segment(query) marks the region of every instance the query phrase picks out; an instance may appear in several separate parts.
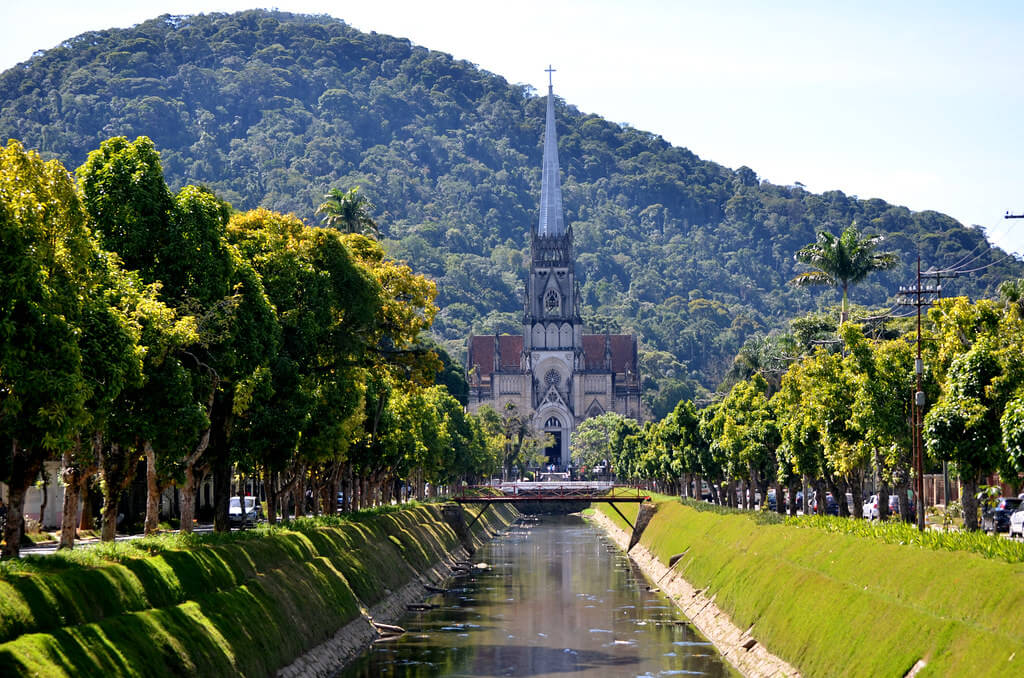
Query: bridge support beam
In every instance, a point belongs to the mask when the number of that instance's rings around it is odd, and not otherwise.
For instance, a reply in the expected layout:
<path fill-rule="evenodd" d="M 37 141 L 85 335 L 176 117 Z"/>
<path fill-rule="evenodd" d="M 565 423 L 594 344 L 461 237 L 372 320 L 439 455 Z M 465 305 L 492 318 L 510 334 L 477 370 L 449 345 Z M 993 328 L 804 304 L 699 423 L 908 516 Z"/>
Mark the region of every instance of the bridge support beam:
<path fill-rule="evenodd" d="M 467 532 L 471 528 L 488 509 L 491 505 L 492 502 L 487 502 L 484 506 L 472 520 L 467 527 Z"/>
<path fill-rule="evenodd" d="M 631 529 L 635 531 L 635 527 L 631 521 L 621 512 L 613 502 L 608 502 L 611 507 L 630 527 Z"/>
<path fill-rule="evenodd" d="M 627 549 L 627 553 L 639 542 L 644 531 L 653 517 L 657 509 L 657 505 L 652 502 L 643 502 L 639 507 L 636 525 L 634 526 L 629 545 Z"/>

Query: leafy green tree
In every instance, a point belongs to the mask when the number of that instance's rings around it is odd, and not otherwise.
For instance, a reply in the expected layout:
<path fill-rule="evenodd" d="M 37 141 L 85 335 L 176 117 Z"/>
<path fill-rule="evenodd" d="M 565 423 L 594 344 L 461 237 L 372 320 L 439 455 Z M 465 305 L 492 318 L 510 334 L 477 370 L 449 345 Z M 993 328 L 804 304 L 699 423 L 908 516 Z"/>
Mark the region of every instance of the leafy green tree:
<path fill-rule="evenodd" d="M 872 343 L 867 340 L 860 329 L 852 324 L 843 325 L 842 336 L 849 354 L 846 360 L 854 389 L 850 424 L 858 436 L 856 443 L 864 449 L 877 473 L 882 485 L 879 495 L 879 519 L 887 518 L 889 490 L 894 487 L 899 495 L 906 497 L 909 487 L 912 443 L 909 423 L 911 416 L 911 395 L 916 389 L 913 367 L 914 363 L 913 347 L 908 340 L 901 339 Z M 900 506 L 906 520 L 911 519 L 908 502 L 901 502 Z M 859 497 L 855 497 L 855 513 Z"/>
<path fill-rule="evenodd" d="M 626 418 L 616 412 L 607 412 L 598 416 L 589 418 L 580 423 L 572 434 L 569 445 L 572 461 L 576 467 L 592 469 L 607 462 L 612 458 L 611 447 L 611 436 L 623 423 Z"/>
<path fill-rule="evenodd" d="M 0 442 L 5 448 L 0 466 L 0 475 L 10 489 L 3 558 L 17 557 L 21 541 L 25 494 L 47 458 L 72 450 L 89 417 L 86 408 L 91 389 L 83 371 L 80 338 L 99 280 L 102 264 L 98 247 L 86 228 L 86 220 L 74 184 L 58 161 L 44 162 L 37 153 L 27 151 L 13 139 L 0 152 L 0 293 Z"/>
<path fill-rule="evenodd" d="M 268 379 L 252 392 L 253 397 L 245 415 L 237 417 L 236 433 L 239 446 L 249 451 L 263 469 L 270 515 L 276 517 L 279 496 L 300 488 L 306 473 L 316 467 L 331 480 L 322 487 L 325 492 L 347 479 L 346 456 L 357 431 L 357 419 L 363 415 L 367 392 L 361 367 L 375 344 L 376 319 L 381 311 L 381 289 L 370 271 L 361 265 L 336 231 L 308 227 L 296 218 L 259 209 L 232 217 L 228 236 L 261 277 L 280 326 L 280 348 L 269 367 Z M 300 490 L 296 508 L 303 510 Z M 352 498 L 351 488 L 346 488 L 345 497 Z"/>
<path fill-rule="evenodd" d="M 895 254 L 875 251 L 884 238 L 879 235 L 861 235 L 855 222 L 845 229 L 838 237 L 826 231 L 819 231 L 815 242 L 800 249 L 795 256 L 797 261 L 816 269 L 796 276 L 791 282 L 798 286 L 821 285 L 838 286 L 842 293 L 842 308 L 840 318 L 840 325 L 848 320 L 848 287 L 863 281 L 872 271 L 883 270 L 896 266 L 899 260 Z"/>
<path fill-rule="evenodd" d="M 205 453 L 214 467 L 215 527 L 227 530 L 227 494 L 230 481 L 230 428 L 235 409 L 235 393 L 274 352 L 277 338 L 274 315 L 257 274 L 229 245 L 225 236 L 230 207 L 206 189 L 188 185 L 172 197 L 164 181 L 159 157 L 149 139 L 143 136 L 132 142 L 120 136 L 103 142 L 78 171 L 86 208 L 104 244 L 122 255 L 128 267 L 138 270 L 146 284 L 160 284 L 162 297 L 180 316 L 194 315 L 198 341 L 180 349 L 175 358 L 192 371 L 193 398 L 206 406 L 210 430 L 199 435 L 197 443 L 185 449 L 174 445 L 184 482 L 182 529 L 190 530 L 197 466 Z M 157 496 L 162 485 L 175 480 L 166 473 L 178 463 L 160 465 L 157 453 L 164 447 L 161 442 L 126 431 L 131 439 L 108 450 L 106 475 L 118 476 L 106 479 L 108 517 L 112 515 L 120 493 L 134 473 L 134 459 L 144 454 L 151 462 L 147 524 L 151 530 L 156 524 Z M 112 537 L 112 525 L 104 528 Z"/>
<path fill-rule="evenodd" d="M 963 504 L 965 529 L 978 530 L 976 494 L 983 475 L 997 468 L 1000 464 L 1002 455 L 1000 417 L 992 398 L 991 383 L 1001 372 L 994 340 L 982 337 L 965 353 L 954 360 L 948 371 L 945 392 L 925 417 L 923 433 L 926 448 L 933 457 L 953 461 L 964 484 Z"/>

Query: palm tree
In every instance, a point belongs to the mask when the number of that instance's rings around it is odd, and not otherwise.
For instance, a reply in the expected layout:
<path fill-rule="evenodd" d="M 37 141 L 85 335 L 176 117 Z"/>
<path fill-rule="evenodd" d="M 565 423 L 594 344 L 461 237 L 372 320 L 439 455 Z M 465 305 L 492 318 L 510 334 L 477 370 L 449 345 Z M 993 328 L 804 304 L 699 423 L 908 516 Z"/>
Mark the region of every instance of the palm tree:
<path fill-rule="evenodd" d="M 329 228 L 334 228 L 346 233 L 356 233 L 373 237 L 379 236 L 379 229 L 369 214 L 374 206 L 365 196 L 359 194 L 359 187 L 355 187 L 346 192 L 334 187 L 323 197 L 324 202 L 317 208 L 316 213 L 323 214 L 322 224 Z"/>
<path fill-rule="evenodd" d="M 879 235 L 861 235 L 854 221 L 838 237 L 826 231 L 819 232 L 816 241 L 800 249 L 795 255 L 795 259 L 816 269 L 800 274 L 790 281 L 797 286 L 816 285 L 837 285 L 842 289 L 841 324 L 847 320 L 848 306 L 848 287 L 861 281 L 872 271 L 893 268 L 899 261 L 894 253 L 874 251 L 884 238 Z"/>

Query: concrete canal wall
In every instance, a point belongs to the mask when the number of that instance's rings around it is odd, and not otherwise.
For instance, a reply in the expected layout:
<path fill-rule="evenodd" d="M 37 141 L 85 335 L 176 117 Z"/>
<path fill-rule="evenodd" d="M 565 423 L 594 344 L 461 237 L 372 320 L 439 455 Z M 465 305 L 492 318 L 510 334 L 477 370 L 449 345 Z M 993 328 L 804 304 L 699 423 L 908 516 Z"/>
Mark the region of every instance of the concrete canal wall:
<path fill-rule="evenodd" d="M 1004 676 L 1024 673 L 1024 637 L 1019 632 L 1024 606 L 1024 566 L 965 552 L 938 551 L 805 527 L 758 523 L 748 515 L 698 511 L 672 499 L 658 502 L 657 511 L 631 556 L 744 675 L 871 676 Z M 629 542 L 629 527 L 607 506 L 595 506 L 596 521 L 623 543 Z M 623 506 L 623 513 L 632 520 L 638 507 Z M 769 660 L 772 653 L 786 663 L 777 666 Z"/>
<path fill-rule="evenodd" d="M 44 567 L 21 572 L 9 567 L 0 578 L 0 675 L 79 676 L 83 675 L 214 676 L 331 675 L 346 658 L 360 651 L 376 634 L 368 620 L 387 621 L 423 592 L 423 586 L 441 580 L 452 562 L 466 556 L 464 546 L 482 542 L 512 521 L 515 509 L 493 506 L 462 540 L 446 519 L 441 506 L 429 505 L 359 517 L 337 525 L 292 531 L 277 529 L 220 545 L 202 545 L 189 549 L 167 549 L 143 558 L 125 556 L 120 562 L 68 563 L 56 556 Z"/>

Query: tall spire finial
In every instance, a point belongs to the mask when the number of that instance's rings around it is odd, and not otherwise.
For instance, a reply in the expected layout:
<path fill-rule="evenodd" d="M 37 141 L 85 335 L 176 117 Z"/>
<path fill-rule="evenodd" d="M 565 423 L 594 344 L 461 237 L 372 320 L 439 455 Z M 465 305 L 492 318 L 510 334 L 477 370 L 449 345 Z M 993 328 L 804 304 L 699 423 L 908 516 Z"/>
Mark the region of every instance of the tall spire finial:
<path fill-rule="evenodd" d="M 559 236 L 565 232 L 559 171 L 557 140 L 555 121 L 553 89 L 550 77 L 555 70 L 550 64 L 546 71 L 549 76 L 549 91 L 547 105 L 544 139 L 544 149 L 542 171 L 542 188 L 540 206 L 540 217 L 537 232 L 539 236 Z"/>

